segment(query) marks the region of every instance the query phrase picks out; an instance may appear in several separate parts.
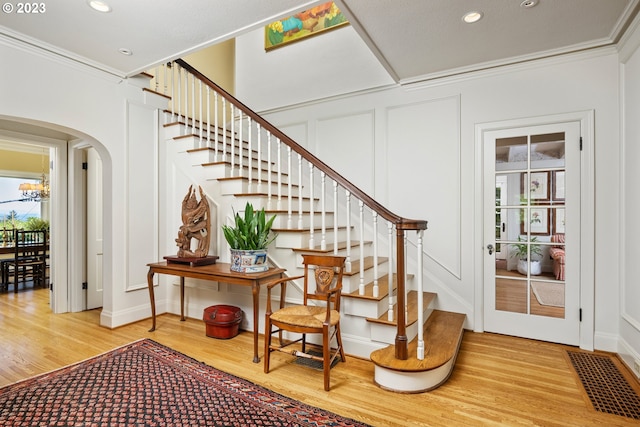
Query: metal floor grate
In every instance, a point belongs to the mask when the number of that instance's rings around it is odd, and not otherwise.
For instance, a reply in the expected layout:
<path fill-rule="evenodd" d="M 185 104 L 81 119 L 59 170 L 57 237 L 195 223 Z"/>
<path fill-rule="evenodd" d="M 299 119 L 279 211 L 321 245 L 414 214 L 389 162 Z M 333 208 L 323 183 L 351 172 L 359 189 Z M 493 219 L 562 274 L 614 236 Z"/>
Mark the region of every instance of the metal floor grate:
<path fill-rule="evenodd" d="M 590 353 L 567 351 L 570 360 L 593 406 L 597 411 L 626 417 L 634 419 L 640 419 L 640 397 L 621 372 L 610 356 L 596 355 Z"/>

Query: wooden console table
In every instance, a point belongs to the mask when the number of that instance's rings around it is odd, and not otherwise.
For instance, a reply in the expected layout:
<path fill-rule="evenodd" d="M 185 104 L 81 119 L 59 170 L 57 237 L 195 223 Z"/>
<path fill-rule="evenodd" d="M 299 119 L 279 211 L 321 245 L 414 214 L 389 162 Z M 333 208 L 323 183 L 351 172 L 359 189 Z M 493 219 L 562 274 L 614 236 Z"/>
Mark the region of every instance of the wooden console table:
<path fill-rule="evenodd" d="M 149 270 L 147 275 L 152 315 L 152 328 L 148 331 L 153 332 L 156 327 L 156 312 L 153 279 L 154 273 L 171 275 L 180 277 L 181 320 L 185 321 L 184 310 L 184 304 L 185 278 L 192 278 L 244 286 L 252 286 L 253 308 L 253 317 L 254 353 L 253 362 L 258 364 L 260 360 L 258 353 L 259 298 L 260 285 L 269 279 L 281 277 L 285 270 L 281 268 L 271 268 L 267 271 L 256 273 L 238 273 L 230 270 L 230 264 L 222 263 L 193 267 L 187 264 L 161 262 L 148 264 Z"/>

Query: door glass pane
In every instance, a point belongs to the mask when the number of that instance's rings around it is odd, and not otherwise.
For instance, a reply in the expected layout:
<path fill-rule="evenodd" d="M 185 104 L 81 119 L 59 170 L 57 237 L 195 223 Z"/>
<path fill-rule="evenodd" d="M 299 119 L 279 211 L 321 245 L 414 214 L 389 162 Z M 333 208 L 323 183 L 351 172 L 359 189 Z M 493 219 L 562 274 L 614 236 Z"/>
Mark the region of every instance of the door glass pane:
<path fill-rule="evenodd" d="M 500 171 L 522 169 L 522 165 L 526 164 L 527 158 L 528 141 L 527 136 L 520 136 L 518 137 L 504 138 L 496 140 L 496 145 L 495 149 L 496 155 L 496 171 Z"/>
<path fill-rule="evenodd" d="M 560 318 L 564 318 L 565 296 L 565 284 L 561 282 L 537 281 L 531 281 L 530 312 L 532 315 L 536 315 Z"/>
<path fill-rule="evenodd" d="M 496 310 L 532 315 L 564 318 L 564 298 L 565 294 L 564 273 L 564 207 L 566 190 L 564 181 L 565 163 L 565 153 L 564 132 L 496 139 L 496 181 L 495 235 L 496 247 L 495 269 L 496 287 Z"/>

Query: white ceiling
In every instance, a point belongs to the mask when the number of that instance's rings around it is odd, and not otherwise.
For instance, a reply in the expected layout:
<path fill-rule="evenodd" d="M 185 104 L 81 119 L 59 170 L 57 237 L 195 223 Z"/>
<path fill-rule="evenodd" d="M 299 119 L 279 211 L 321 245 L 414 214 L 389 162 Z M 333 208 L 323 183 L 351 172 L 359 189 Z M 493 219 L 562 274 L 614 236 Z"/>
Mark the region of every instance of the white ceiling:
<path fill-rule="evenodd" d="M 335 0 L 352 24 L 397 83 L 406 83 L 548 56 L 615 44 L 637 13 L 639 0 L 541 0 L 532 8 L 521 7 L 522 0 Z M 108 13 L 98 13 L 89 7 L 86 0 L 58 0 L 43 3 L 47 9 L 41 14 L 0 13 L 0 34 L 35 45 L 119 76 L 131 76 L 168 60 L 174 59 L 263 26 L 274 20 L 308 8 L 323 1 L 297 0 L 106 0 L 113 9 Z M 484 13 L 483 19 L 473 24 L 463 24 L 461 16 L 471 10 L 478 10 Z M 119 52 L 120 47 L 131 50 L 134 54 L 126 57 Z"/>

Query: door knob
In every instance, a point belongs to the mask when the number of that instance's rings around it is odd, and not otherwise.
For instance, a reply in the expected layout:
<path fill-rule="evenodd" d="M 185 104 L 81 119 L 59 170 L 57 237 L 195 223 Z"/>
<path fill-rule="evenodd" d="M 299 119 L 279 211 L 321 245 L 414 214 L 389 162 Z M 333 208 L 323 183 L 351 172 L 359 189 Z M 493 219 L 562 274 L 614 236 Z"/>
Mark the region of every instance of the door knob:
<path fill-rule="evenodd" d="M 488 244 L 490 245 L 487 245 L 487 248 L 489 252 L 489 255 L 492 255 L 494 251 L 494 246 L 492 244 Z"/>

